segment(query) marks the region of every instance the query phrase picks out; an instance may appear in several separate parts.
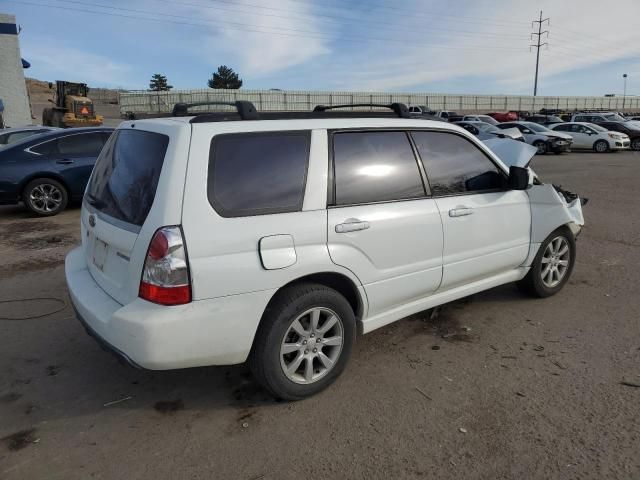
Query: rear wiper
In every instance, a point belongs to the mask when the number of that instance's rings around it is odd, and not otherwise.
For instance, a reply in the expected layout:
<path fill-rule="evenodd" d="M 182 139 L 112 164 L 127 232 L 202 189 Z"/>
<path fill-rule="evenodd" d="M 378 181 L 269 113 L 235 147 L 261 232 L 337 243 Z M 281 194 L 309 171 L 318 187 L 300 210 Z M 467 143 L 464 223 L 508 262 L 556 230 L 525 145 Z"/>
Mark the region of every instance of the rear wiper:
<path fill-rule="evenodd" d="M 86 195 L 88 203 L 96 208 L 100 209 L 105 207 L 106 203 L 103 201 L 90 194 Z"/>

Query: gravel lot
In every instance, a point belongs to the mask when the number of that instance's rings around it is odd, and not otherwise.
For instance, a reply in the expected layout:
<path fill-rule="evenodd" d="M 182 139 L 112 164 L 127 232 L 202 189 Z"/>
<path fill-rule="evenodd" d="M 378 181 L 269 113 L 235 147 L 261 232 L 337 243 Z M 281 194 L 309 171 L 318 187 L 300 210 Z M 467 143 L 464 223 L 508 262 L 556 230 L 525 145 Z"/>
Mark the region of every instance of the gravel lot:
<path fill-rule="evenodd" d="M 640 479 L 640 389 L 620 382 L 640 385 L 640 197 L 640 153 L 599 154 L 583 153 L 535 158 L 534 167 L 544 180 L 555 182 L 590 199 L 584 211 L 588 224 L 578 243 L 578 258 L 572 279 L 560 295 L 542 301 L 525 298 L 510 284 L 443 307 L 435 318 L 425 311 L 358 339 L 347 371 L 331 389 L 299 403 L 276 403 L 254 384 L 245 366 L 161 372 L 137 371 L 124 366 L 100 349 L 74 318 L 66 296 L 62 263 L 65 254 L 78 240 L 78 208 L 46 220 L 31 218 L 20 207 L 0 207 L 0 317 L 39 316 L 28 320 L 0 320 L 0 479 L 140 479 L 144 478 L 201 479 L 377 478 L 502 479 Z"/>

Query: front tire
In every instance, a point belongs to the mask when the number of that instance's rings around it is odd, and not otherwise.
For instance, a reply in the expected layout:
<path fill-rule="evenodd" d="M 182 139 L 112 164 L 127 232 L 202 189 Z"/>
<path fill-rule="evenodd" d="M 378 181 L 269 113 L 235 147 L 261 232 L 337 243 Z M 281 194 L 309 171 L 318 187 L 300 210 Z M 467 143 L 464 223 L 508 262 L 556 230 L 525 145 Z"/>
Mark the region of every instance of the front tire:
<path fill-rule="evenodd" d="M 257 381 L 276 398 L 286 400 L 299 400 L 313 395 L 328 387 L 343 371 L 347 363 L 356 335 L 355 315 L 349 303 L 340 293 L 324 285 L 308 283 L 290 287 L 280 293 L 266 310 L 256 336 L 249 360 L 249 365 Z"/>
<path fill-rule="evenodd" d="M 66 208 L 68 201 L 68 194 L 65 187 L 59 182 L 55 180 L 47 178 L 39 178 L 28 183 L 23 192 L 22 200 L 27 208 L 37 215 L 42 216 L 51 216 L 56 215 Z"/>
<path fill-rule="evenodd" d="M 537 140 L 533 144 L 537 149 L 537 154 L 543 155 L 547 153 L 548 147 L 547 148 L 547 143 L 541 140 Z"/>
<path fill-rule="evenodd" d="M 631 149 L 635 151 L 640 151 L 640 137 L 636 138 L 631 142 Z"/>
<path fill-rule="evenodd" d="M 551 296 L 559 292 L 564 286 L 570 277 L 575 263 L 576 252 L 575 239 L 568 227 L 561 227 L 553 232 L 543 241 L 528 273 L 517 285 L 520 290 L 532 296 L 542 298 Z"/>
<path fill-rule="evenodd" d="M 607 141 L 603 140 L 598 140 L 600 141 L 595 142 L 594 147 L 595 152 L 598 153 L 605 153 L 609 151 L 609 145 Z"/>

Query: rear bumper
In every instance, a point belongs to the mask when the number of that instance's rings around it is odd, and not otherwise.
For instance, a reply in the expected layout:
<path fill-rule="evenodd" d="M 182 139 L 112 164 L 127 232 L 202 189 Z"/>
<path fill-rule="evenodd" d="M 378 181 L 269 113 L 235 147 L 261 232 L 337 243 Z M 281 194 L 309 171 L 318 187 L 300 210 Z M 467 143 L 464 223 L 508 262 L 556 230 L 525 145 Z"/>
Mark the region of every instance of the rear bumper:
<path fill-rule="evenodd" d="M 77 248 L 68 254 L 65 261 L 65 274 L 70 297 L 79 319 L 91 336 L 95 338 L 102 347 L 114 353 L 126 362 L 135 366 L 153 370 L 162 370 L 213 365 L 226 365 L 244 362 L 248 356 L 261 316 L 274 291 L 270 290 L 197 301 L 185 305 L 166 307 L 137 298 L 127 305 L 123 306 L 110 297 L 94 280 L 87 268 L 82 248 Z"/>

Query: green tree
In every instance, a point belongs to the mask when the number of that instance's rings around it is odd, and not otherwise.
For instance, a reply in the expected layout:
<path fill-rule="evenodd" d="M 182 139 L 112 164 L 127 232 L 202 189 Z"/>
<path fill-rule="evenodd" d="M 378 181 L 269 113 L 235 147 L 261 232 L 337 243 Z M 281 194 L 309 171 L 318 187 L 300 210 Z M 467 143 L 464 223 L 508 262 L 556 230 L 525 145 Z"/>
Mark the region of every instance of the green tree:
<path fill-rule="evenodd" d="M 173 87 L 172 85 L 168 85 L 167 81 L 167 77 L 161 74 L 156 73 L 152 77 L 150 81 L 149 88 L 150 91 L 170 91 Z"/>
<path fill-rule="evenodd" d="M 232 68 L 223 65 L 218 68 L 217 72 L 213 73 L 211 78 L 208 81 L 208 87 L 216 89 L 238 89 L 242 87 L 243 82 L 237 73 L 234 72 Z"/>

